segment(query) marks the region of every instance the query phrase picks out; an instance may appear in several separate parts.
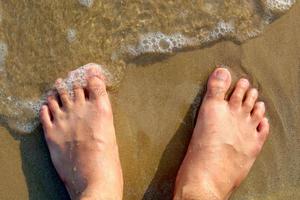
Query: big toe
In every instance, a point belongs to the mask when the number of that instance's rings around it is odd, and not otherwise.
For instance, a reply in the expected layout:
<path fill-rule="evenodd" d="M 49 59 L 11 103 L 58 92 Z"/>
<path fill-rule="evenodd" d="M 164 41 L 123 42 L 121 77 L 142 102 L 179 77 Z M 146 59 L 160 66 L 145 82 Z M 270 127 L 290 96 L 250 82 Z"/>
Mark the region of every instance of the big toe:
<path fill-rule="evenodd" d="M 87 88 L 89 95 L 89 100 L 93 102 L 97 103 L 102 112 L 107 113 L 110 115 L 112 115 L 112 111 L 110 102 L 107 91 L 106 90 L 106 86 L 103 75 L 98 72 L 94 69 L 89 69 L 88 74 L 87 83 Z"/>
<path fill-rule="evenodd" d="M 104 81 L 101 77 L 101 74 L 98 73 L 97 70 L 93 69 L 91 69 L 87 72 L 89 73 L 88 76 L 87 82 L 88 82 L 87 88 L 89 93 L 89 99 L 94 100 L 100 100 L 101 97 L 106 96 L 107 96 L 106 86 Z"/>
<path fill-rule="evenodd" d="M 231 77 L 230 73 L 227 69 L 223 68 L 217 68 L 210 76 L 208 81 L 206 94 L 205 95 L 205 99 L 211 99 L 220 100 L 224 100 L 226 94 L 230 86 L 231 82 Z"/>

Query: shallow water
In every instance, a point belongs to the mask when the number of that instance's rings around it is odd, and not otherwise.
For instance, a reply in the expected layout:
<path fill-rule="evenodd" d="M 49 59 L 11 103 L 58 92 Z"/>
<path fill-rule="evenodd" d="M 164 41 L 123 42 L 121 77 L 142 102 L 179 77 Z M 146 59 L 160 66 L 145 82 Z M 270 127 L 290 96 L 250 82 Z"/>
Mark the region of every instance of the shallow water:
<path fill-rule="evenodd" d="M 0 103 L 0 122 L 9 129 L 16 138 L 23 138 L 24 133 L 31 134 L 24 146 L 42 142 L 32 132 L 38 125 L 37 114 L 39 107 L 43 102 L 42 98 L 51 87 L 57 77 L 66 77 L 69 71 L 90 62 L 102 64 L 112 75 L 111 91 L 118 133 L 121 149 L 122 163 L 126 172 L 125 199 L 140 199 L 145 192 L 144 199 L 169 199 L 173 182 L 172 181 L 188 141 L 189 135 L 178 135 L 192 130 L 193 117 L 198 106 L 205 81 L 212 64 L 222 63 L 244 66 L 239 62 L 231 61 L 241 52 L 232 50 L 251 38 L 263 35 L 265 28 L 288 11 L 296 1 L 290 0 L 260 0 L 247 1 L 243 0 L 222 0 L 164 1 L 154 0 L 148 1 L 136 0 L 128 1 L 58 0 L 37 1 L 23 0 L 0 0 L 0 74 L 1 78 Z M 195 59 L 199 55 L 186 53 L 220 44 L 223 40 L 232 41 L 235 47 L 229 47 L 233 53 L 219 60 L 211 57 L 204 57 L 200 60 Z M 210 59 L 206 67 L 200 68 L 186 65 L 193 61 L 195 65 Z M 247 193 L 245 199 L 262 198 L 267 194 L 272 198 L 268 191 L 261 196 Z M 47 194 L 48 189 L 33 190 L 37 193 Z M 24 168 L 24 173 L 31 173 L 31 169 Z M 281 158 L 285 153 L 274 153 Z M 216 57 L 223 56 L 218 49 Z M 184 51 L 175 58 L 174 53 Z M 258 182 L 252 182 L 249 187 L 255 186 Z M 34 178 L 28 185 L 36 183 Z M 259 179 L 260 185 L 266 180 Z M 254 78 L 260 75 L 253 73 Z M 25 152 L 25 159 L 29 155 Z M 35 162 L 41 162 L 34 158 Z M 273 158 L 270 154 L 268 158 Z"/>
<path fill-rule="evenodd" d="M 37 123 L 27 123 L 34 120 L 40 105 L 39 98 L 51 85 L 58 76 L 66 76 L 66 72 L 73 68 L 78 67 L 89 62 L 96 62 L 106 65 L 113 75 L 115 86 L 120 81 L 127 65 L 142 55 L 171 53 L 185 49 L 202 47 L 222 39 L 227 39 L 237 42 L 241 42 L 258 35 L 262 32 L 265 26 L 286 12 L 293 4 L 294 0 L 273 1 L 269 0 L 255 1 L 220 0 L 208 1 L 204 0 L 184 1 L 162 1 L 154 0 L 145 2 L 140 0 L 130 1 L 80 1 L 70 0 L 61 2 L 57 0 L 39 2 L 26 0 L 22 1 L 12 0 L 10 1 L 1 1 L 0 8 L 1 19 L 0 32 L 0 44 L 1 88 L 0 107 L 3 120 L 7 122 L 9 126 L 22 132 L 29 132 L 33 130 Z M 153 61 L 157 59 L 147 58 Z"/>

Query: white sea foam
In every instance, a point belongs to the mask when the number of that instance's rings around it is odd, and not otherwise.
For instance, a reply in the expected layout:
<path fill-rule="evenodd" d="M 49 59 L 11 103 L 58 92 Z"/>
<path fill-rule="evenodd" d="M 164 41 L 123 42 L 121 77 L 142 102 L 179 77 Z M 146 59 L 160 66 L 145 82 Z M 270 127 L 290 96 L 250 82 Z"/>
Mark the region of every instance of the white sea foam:
<path fill-rule="evenodd" d="M 155 32 L 153 33 L 149 33 L 140 36 L 139 41 L 136 46 L 129 46 L 128 45 L 127 50 L 131 55 L 136 56 L 147 53 L 170 53 L 178 49 L 179 49 L 190 46 L 194 46 L 197 41 L 196 38 L 190 38 L 183 35 L 179 33 L 176 33 L 171 35 L 167 35 L 160 32 Z"/>
<path fill-rule="evenodd" d="M 199 27 L 198 33 L 194 32 L 195 37 L 191 36 L 187 36 L 178 32 L 171 34 L 167 34 L 160 32 L 152 32 L 141 35 L 135 44 L 126 45 L 125 51 L 129 56 L 134 58 L 143 54 L 160 53 L 170 53 L 188 47 L 199 46 L 222 39 L 233 39 L 231 40 L 242 42 L 248 39 L 258 36 L 263 30 L 265 26 L 275 20 L 279 16 L 283 14 L 292 7 L 296 0 L 261 0 L 261 4 L 264 9 L 262 13 L 255 12 L 255 7 L 258 2 L 252 1 L 247 1 L 243 3 L 240 3 L 245 10 L 253 14 L 249 15 L 245 14 L 245 16 L 227 16 L 226 19 L 222 19 L 222 15 L 217 16 L 220 21 L 212 21 L 212 23 L 207 26 Z M 220 13 L 223 1 L 211 1 L 214 3 L 209 3 L 207 8 L 205 8 L 207 14 L 212 14 L 213 17 L 216 13 Z M 193 15 L 186 11 L 185 16 Z"/>
<path fill-rule="evenodd" d="M 67 30 L 67 40 L 70 44 L 71 43 L 75 41 L 76 41 L 77 37 L 77 31 L 75 29 L 71 28 Z"/>
<path fill-rule="evenodd" d="M 141 35 L 136 46 L 130 45 L 127 46 L 127 52 L 133 56 L 137 56 L 148 53 L 171 53 L 177 50 L 188 47 L 196 46 L 201 44 L 207 42 L 215 41 L 219 39 L 227 36 L 235 32 L 235 27 L 233 21 L 227 22 L 221 20 L 210 33 L 207 37 L 199 39 L 197 38 L 184 36 L 183 34 L 177 33 L 169 35 L 159 32 L 149 33 Z"/>
<path fill-rule="evenodd" d="M 286 11 L 292 7 L 292 5 L 297 1 L 293 0 L 266 0 L 265 5 L 266 3 L 266 8 L 272 11 L 278 11 L 282 12 Z"/>
<path fill-rule="evenodd" d="M 203 39 L 204 42 L 212 42 L 219 39 L 223 38 L 230 35 L 230 34 L 234 33 L 235 29 L 235 26 L 233 21 L 226 22 L 222 20 L 221 21 L 217 23 L 215 27 L 210 33 L 208 37 Z"/>
<path fill-rule="evenodd" d="M 108 85 L 108 86 L 112 84 L 112 76 L 110 72 L 105 68 L 101 65 L 93 63 L 89 63 L 89 64 L 83 66 L 73 71 L 71 71 L 66 79 L 63 79 L 62 83 L 60 86 L 65 88 L 68 92 L 71 97 L 73 97 L 74 96 L 73 89 L 74 82 L 78 82 L 82 87 L 86 87 L 87 83 L 86 78 L 87 70 L 93 67 L 97 69 L 106 79 L 106 85 Z"/>
<path fill-rule="evenodd" d="M 78 0 L 81 5 L 91 8 L 89 7 L 93 7 L 92 6 L 94 2 L 94 0 Z"/>

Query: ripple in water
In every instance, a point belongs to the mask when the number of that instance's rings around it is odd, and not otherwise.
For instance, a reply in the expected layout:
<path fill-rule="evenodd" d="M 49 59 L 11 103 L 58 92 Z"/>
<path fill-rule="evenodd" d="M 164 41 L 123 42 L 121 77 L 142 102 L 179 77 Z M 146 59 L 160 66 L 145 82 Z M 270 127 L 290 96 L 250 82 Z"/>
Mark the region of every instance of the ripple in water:
<path fill-rule="evenodd" d="M 214 23 L 216 24 L 208 29 L 204 28 L 197 33 L 192 37 L 188 37 L 181 33 L 177 33 L 169 35 L 164 34 L 160 32 L 153 32 L 140 35 L 139 39 L 135 45 L 127 45 L 125 52 L 126 56 L 135 57 L 143 54 L 154 53 L 170 53 L 188 47 L 192 47 L 201 46 L 222 39 L 229 39 L 235 41 L 242 42 L 248 39 L 258 36 L 263 30 L 265 26 L 290 9 L 295 2 L 295 0 L 261 0 L 261 5 L 256 5 L 254 1 L 244 1 L 243 12 L 249 12 L 249 14 L 255 14 L 244 20 L 237 20 L 239 16 L 229 16 L 225 21 L 221 15 L 216 17 L 217 19 L 221 18 L 222 19 Z M 203 9 L 214 14 L 213 8 L 219 6 L 223 8 L 227 1 L 204 1 Z M 256 11 L 260 9 L 260 13 Z M 243 14 L 240 17 L 245 17 Z M 219 13 L 222 13 L 221 9 Z"/>

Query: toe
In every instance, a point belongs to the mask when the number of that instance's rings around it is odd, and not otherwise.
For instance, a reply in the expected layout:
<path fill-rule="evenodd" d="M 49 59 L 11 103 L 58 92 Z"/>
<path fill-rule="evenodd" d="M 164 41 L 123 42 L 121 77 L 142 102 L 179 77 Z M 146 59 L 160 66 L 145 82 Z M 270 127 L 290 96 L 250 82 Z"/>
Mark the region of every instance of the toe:
<path fill-rule="evenodd" d="M 269 123 L 267 118 L 265 118 L 267 117 L 263 118 L 261 122 L 259 124 L 257 129 L 258 131 L 258 135 L 261 141 L 264 142 L 269 134 Z"/>
<path fill-rule="evenodd" d="M 48 96 L 47 100 L 49 109 L 53 118 L 57 117 L 57 115 L 61 112 L 58 101 L 57 100 L 55 96 L 51 95 L 49 96 Z"/>
<path fill-rule="evenodd" d="M 52 126 L 52 124 L 50 112 L 48 106 L 44 105 L 43 105 L 40 111 L 40 119 L 43 126 L 44 131 L 47 132 L 48 132 L 48 131 Z"/>
<path fill-rule="evenodd" d="M 57 79 L 57 82 L 56 80 L 55 86 L 59 94 L 60 99 L 62 103 L 63 107 L 68 108 L 71 106 L 71 102 L 70 97 L 66 88 L 67 88 L 65 84 L 62 80 L 63 79 Z"/>
<path fill-rule="evenodd" d="M 249 90 L 246 95 L 246 98 L 243 103 L 243 108 L 246 113 L 250 113 L 251 112 L 258 97 L 258 93 L 257 89 L 253 88 Z"/>
<path fill-rule="evenodd" d="M 243 78 L 238 81 L 232 94 L 229 101 L 229 105 L 233 108 L 240 108 L 242 104 L 243 100 L 248 89 L 250 84 L 249 85 L 249 81 L 246 79 Z"/>
<path fill-rule="evenodd" d="M 88 70 L 88 77 L 87 81 L 88 83 L 87 87 L 89 95 L 89 99 L 92 100 L 98 100 L 102 97 L 107 96 L 106 86 L 104 81 L 101 76 L 96 69 L 92 68 Z"/>
<path fill-rule="evenodd" d="M 220 100 L 224 100 L 226 93 L 228 90 L 230 86 L 231 81 L 231 77 L 230 73 L 227 69 L 223 68 L 217 68 L 212 74 L 209 79 L 208 81 L 206 94 L 205 95 L 205 99 L 211 99 Z"/>
<path fill-rule="evenodd" d="M 84 102 L 85 100 L 85 96 L 84 91 L 82 87 L 79 82 L 75 82 L 73 83 L 73 87 L 75 102 Z"/>
<path fill-rule="evenodd" d="M 256 103 L 255 103 L 252 113 L 251 118 L 253 122 L 256 125 L 254 126 L 258 126 L 260 122 L 263 118 L 265 113 L 265 104 L 262 102 L 258 102 Z"/>

